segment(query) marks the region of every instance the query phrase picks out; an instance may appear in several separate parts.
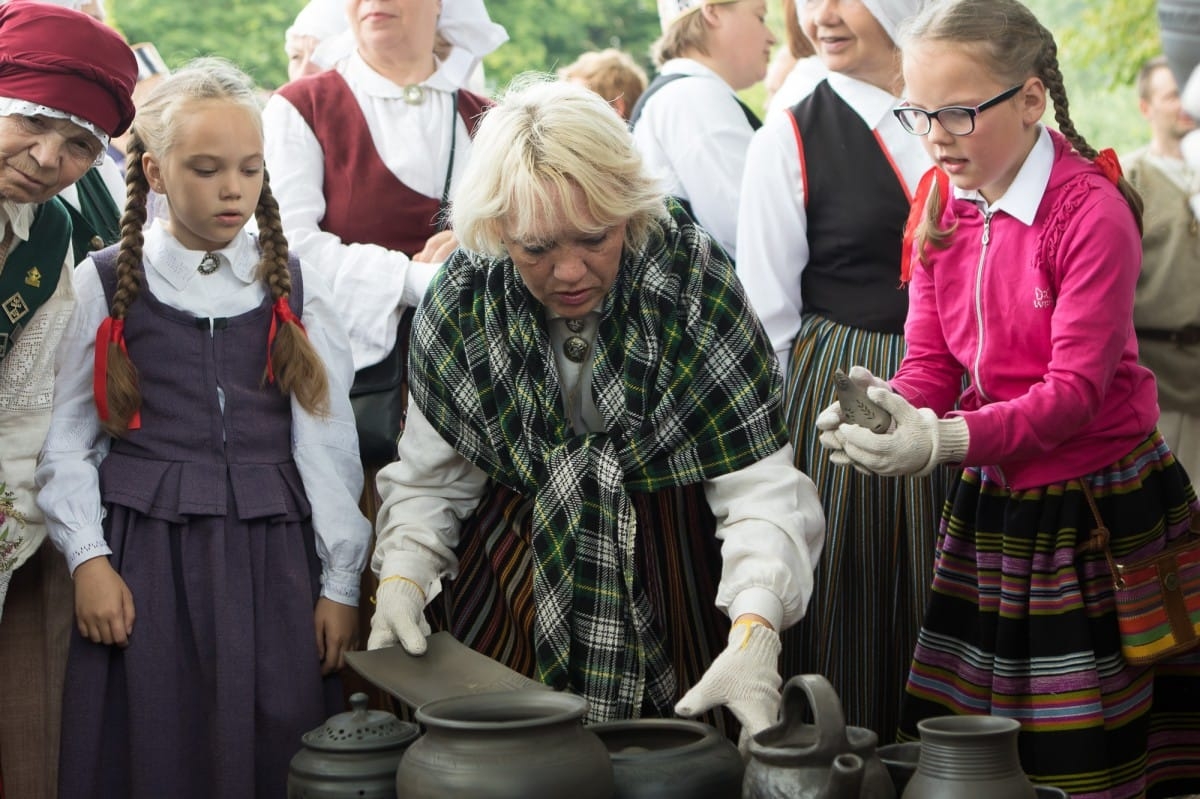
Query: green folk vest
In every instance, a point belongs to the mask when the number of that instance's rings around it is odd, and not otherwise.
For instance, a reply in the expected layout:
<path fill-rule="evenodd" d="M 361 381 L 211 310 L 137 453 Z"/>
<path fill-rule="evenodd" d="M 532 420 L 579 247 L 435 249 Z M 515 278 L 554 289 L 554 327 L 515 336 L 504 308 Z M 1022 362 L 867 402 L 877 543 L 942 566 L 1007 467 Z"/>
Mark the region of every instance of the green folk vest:
<path fill-rule="evenodd" d="M 120 212 L 98 169 L 93 166 L 76 184 L 80 208 L 76 209 L 68 203 L 63 203 L 70 216 L 73 230 L 72 239 L 74 263 L 79 263 L 92 252 L 116 243 L 120 236 Z"/>
<path fill-rule="evenodd" d="M 2 360 L 22 333 L 37 310 L 54 294 L 61 276 L 72 233 L 72 225 L 64 203 L 54 198 L 37 208 L 28 241 L 16 244 L 10 251 L 0 271 L 0 360 Z"/>

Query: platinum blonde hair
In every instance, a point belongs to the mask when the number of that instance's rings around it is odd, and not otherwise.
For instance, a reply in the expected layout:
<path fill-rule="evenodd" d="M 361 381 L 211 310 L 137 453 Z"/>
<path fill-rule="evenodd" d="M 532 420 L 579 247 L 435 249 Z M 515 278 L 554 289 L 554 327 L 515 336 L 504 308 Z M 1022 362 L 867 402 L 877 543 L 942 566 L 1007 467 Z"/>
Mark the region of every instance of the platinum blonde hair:
<path fill-rule="evenodd" d="M 627 221 L 625 245 L 638 250 L 645 244 L 653 226 L 666 215 L 663 194 L 656 181 L 648 175 L 625 123 L 603 98 L 582 86 L 536 74 L 518 77 L 495 106 L 486 112 L 475 135 L 470 159 L 451 201 L 451 220 L 458 239 L 466 249 L 496 257 L 503 255 L 506 234 L 518 236 L 538 229 L 538 223 L 554 205 L 565 204 L 559 211 L 581 232 L 596 233 Z M 586 208 L 575 207 L 571 199 L 576 186 L 586 199 Z M 585 222 L 581 212 L 586 211 L 595 222 Z"/>
<path fill-rule="evenodd" d="M 159 158 L 169 153 L 174 143 L 177 126 L 175 120 L 181 108 L 190 102 L 200 100 L 223 100 L 242 105 L 252 112 L 251 116 L 262 133 L 261 108 L 252 79 L 230 61 L 219 57 L 201 57 L 193 60 L 160 80 L 139 108 L 133 126 L 146 151 Z"/>

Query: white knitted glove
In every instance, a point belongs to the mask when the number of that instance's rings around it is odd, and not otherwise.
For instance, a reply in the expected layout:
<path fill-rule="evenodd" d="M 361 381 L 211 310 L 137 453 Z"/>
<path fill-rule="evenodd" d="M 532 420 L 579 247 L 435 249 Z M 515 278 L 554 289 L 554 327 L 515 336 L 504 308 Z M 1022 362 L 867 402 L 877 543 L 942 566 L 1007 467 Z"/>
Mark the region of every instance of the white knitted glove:
<path fill-rule="evenodd" d="M 718 705 L 726 705 L 743 726 L 743 740 L 776 722 L 779 712 L 781 679 L 777 665 L 781 644 L 778 632 L 756 621 L 736 622 L 730 632 L 727 648 L 716 658 L 696 685 L 689 690 L 675 706 L 675 712 L 681 716 L 690 717 L 698 715 Z"/>
<path fill-rule="evenodd" d="M 844 452 L 843 437 L 839 428 L 846 422 L 840 402 L 836 400 L 818 416 L 815 425 L 819 433 L 819 442 L 825 449 L 830 450 L 830 461 L 838 465 L 850 465 L 861 471 L 866 472 L 863 468 L 855 464 Z M 890 390 L 887 383 L 864 367 L 855 365 L 851 368 L 847 375 L 852 382 L 864 390 L 874 387 Z"/>
<path fill-rule="evenodd" d="M 430 628 L 423 614 L 425 599 L 424 592 L 410 579 L 392 576 L 381 581 L 376 592 L 375 600 L 376 608 L 371 620 L 371 631 L 367 646 L 369 650 L 391 646 L 399 642 L 406 652 L 412 655 L 423 655 L 427 647 L 426 636 L 430 635 Z"/>
<path fill-rule="evenodd" d="M 868 390 L 868 397 L 892 415 L 895 425 L 888 433 L 877 434 L 857 425 L 843 425 L 838 430 L 842 440 L 843 452 L 852 462 L 874 474 L 885 476 L 927 475 L 940 463 L 960 463 L 965 458 L 969 441 L 968 429 L 964 418 L 939 419 L 930 408 L 917 409 L 901 396 L 887 389 L 873 387 Z"/>

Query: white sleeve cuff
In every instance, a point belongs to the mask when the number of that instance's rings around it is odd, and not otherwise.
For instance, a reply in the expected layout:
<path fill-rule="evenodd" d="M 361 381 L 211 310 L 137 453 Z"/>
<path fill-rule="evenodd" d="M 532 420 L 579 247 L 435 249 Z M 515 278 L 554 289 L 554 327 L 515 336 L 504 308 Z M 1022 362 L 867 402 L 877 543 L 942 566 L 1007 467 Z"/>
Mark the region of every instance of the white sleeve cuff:
<path fill-rule="evenodd" d="M 72 576 L 79 565 L 93 558 L 112 555 L 112 551 L 105 540 L 101 531 L 97 528 L 94 535 L 75 534 L 70 543 L 70 550 L 65 554 L 68 568 Z M 77 543 L 75 539 L 84 539 Z"/>
<path fill-rule="evenodd" d="M 433 263 L 418 261 L 410 261 L 406 276 L 403 292 L 403 304 L 415 307 L 419 305 L 435 275 L 442 266 L 441 262 Z"/>
<path fill-rule="evenodd" d="M 321 595 L 345 605 L 358 606 L 361 588 L 361 574 L 356 571 L 331 569 L 323 569 Z"/>
<path fill-rule="evenodd" d="M 731 621 L 736 620 L 740 615 L 751 614 L 760 616 L 767 620 L 776 631 L 781 630 L 783 617 L 783 605 L 780 599 L 768 589 L 760 587 L 750 587 L 739 592 L 732 601 L 728 609 L 728 615 Z"/>

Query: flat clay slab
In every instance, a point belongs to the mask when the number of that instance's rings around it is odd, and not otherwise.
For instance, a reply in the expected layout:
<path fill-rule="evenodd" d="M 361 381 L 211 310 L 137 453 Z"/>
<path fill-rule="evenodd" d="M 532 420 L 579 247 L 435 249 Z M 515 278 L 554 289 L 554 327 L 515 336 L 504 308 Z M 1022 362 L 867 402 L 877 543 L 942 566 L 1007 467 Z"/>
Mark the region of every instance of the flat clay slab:
<path fill-rule="evenodd" d="M 550 690 L 548 686 L 527 677 L 461 643 L 448 632 L 437 632 L 427 638 L 428 646 L 426 653 L 420 656 L 409 655 L 400 645 L 374 650 L 346 652 L 346 659 L 350 666 L 365 679 L 413 708 L 438 699 L 467 695 L 530 688 Z"/>

